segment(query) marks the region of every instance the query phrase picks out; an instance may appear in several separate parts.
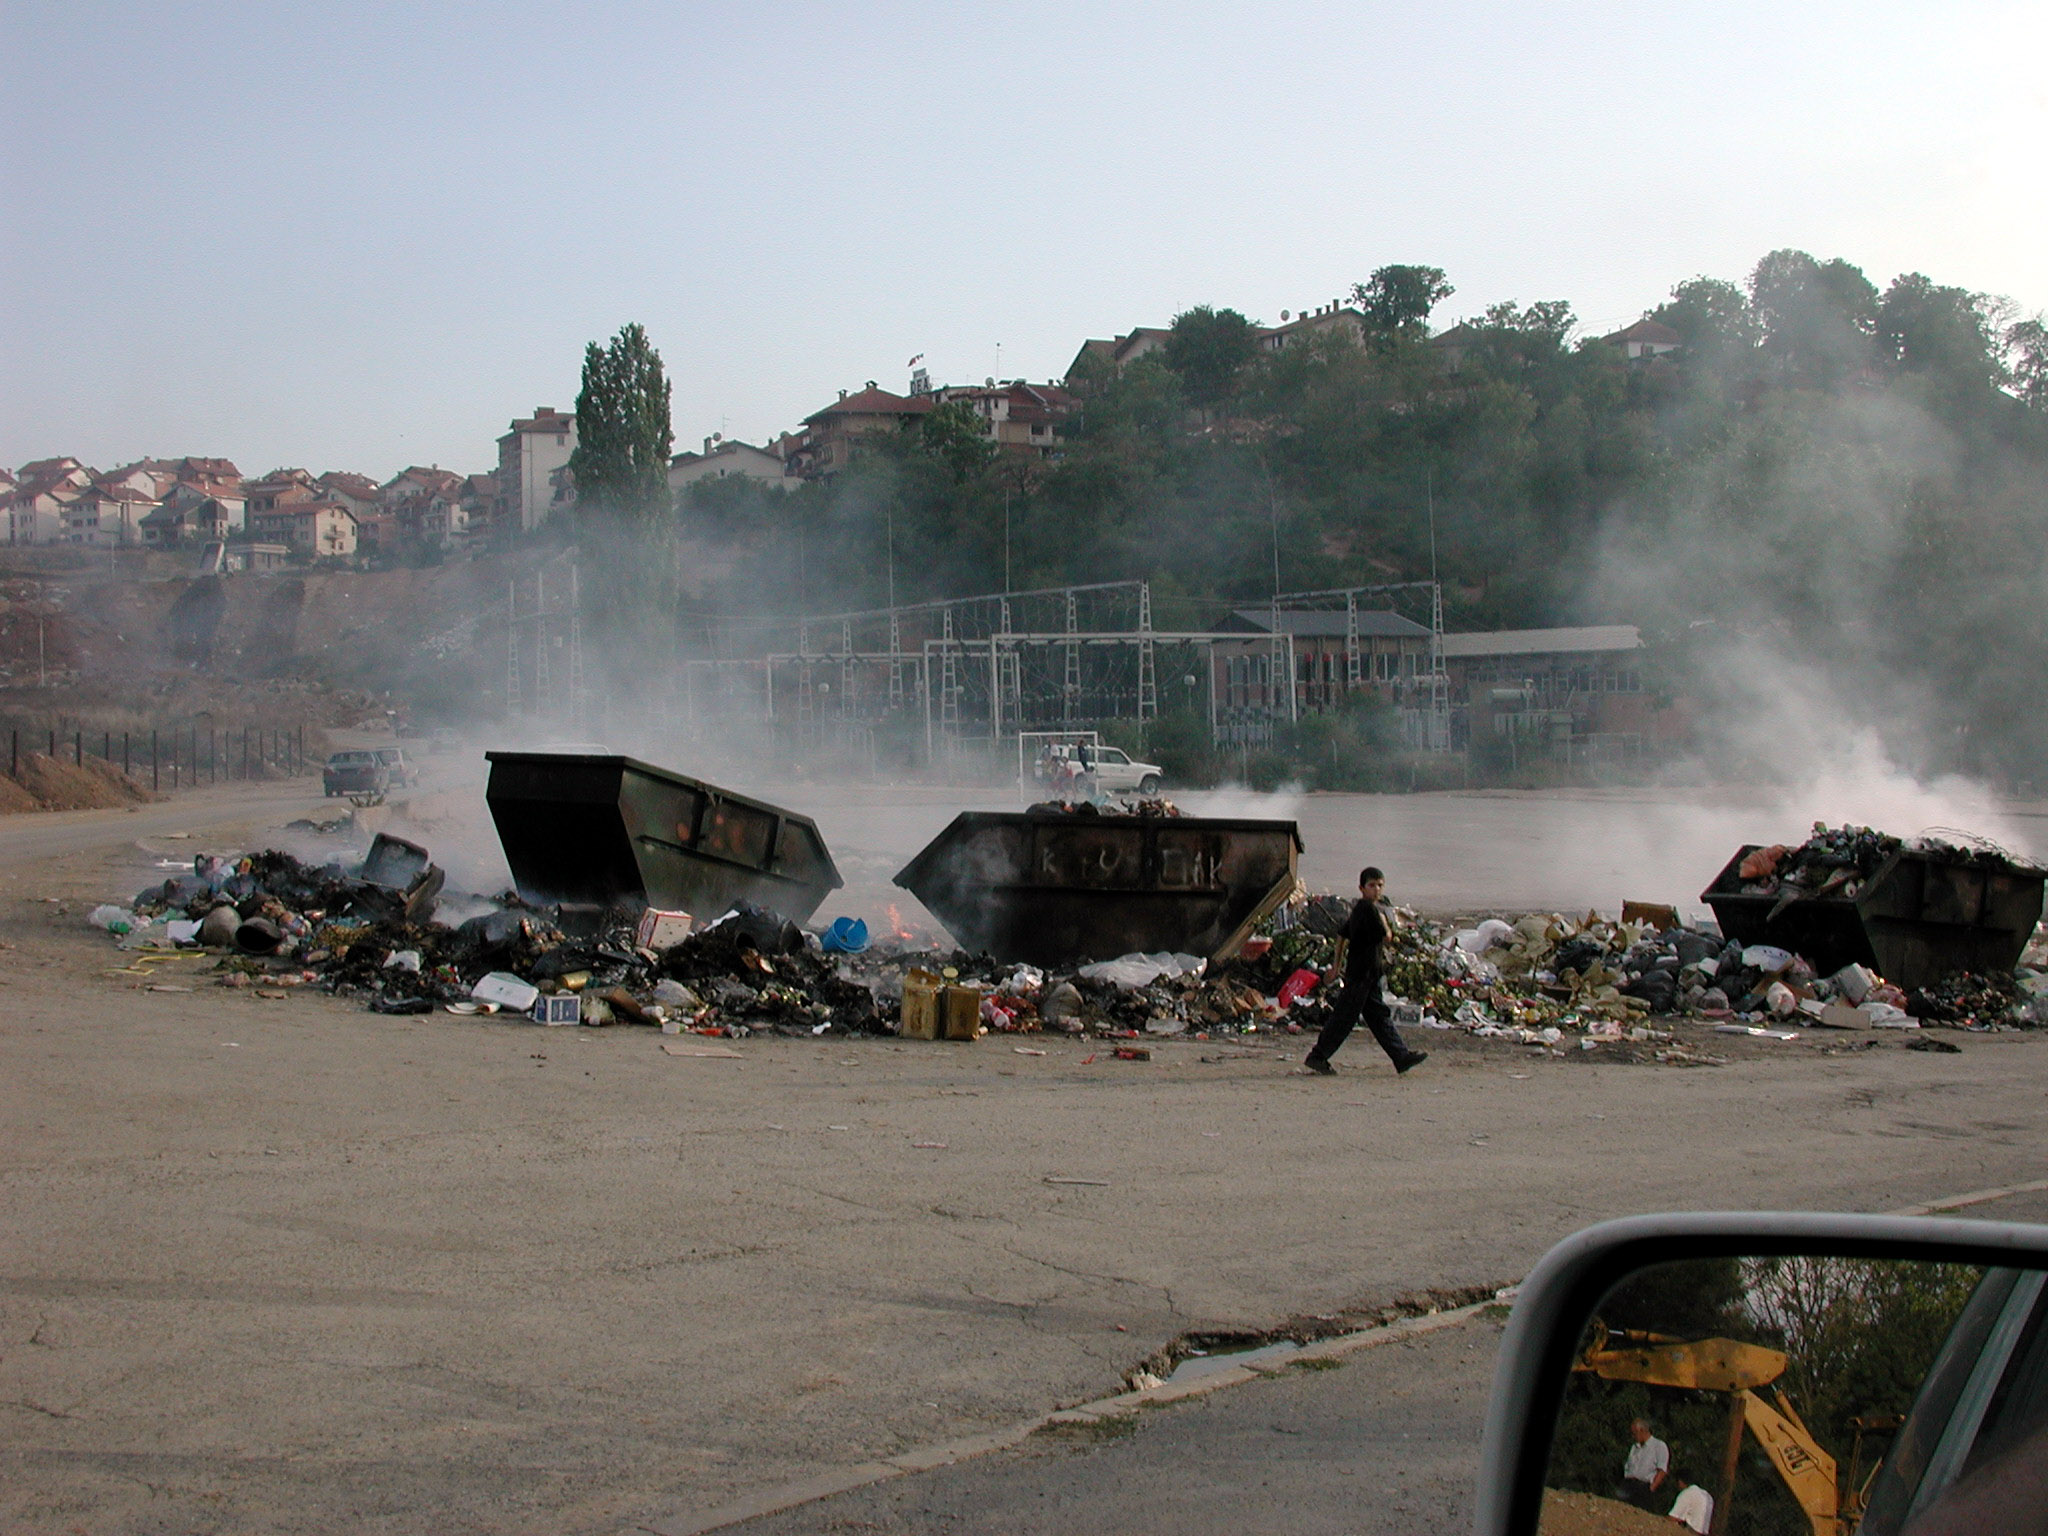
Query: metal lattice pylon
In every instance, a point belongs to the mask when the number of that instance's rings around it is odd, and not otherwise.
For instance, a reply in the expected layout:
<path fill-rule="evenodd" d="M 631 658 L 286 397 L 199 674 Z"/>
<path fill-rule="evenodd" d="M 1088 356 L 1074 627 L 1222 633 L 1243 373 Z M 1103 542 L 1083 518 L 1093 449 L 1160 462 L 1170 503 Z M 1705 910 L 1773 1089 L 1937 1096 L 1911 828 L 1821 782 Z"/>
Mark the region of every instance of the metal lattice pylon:
<path fill-rule="evenodd" d="M 1141 722 L 1158 716 L 1158 704 L 1151 600 L 1148 582 L 1141 584 L 1139 594 L 1139 634 L 1138 718 Z"/>
<path fill-rule="evenodd" d="M 1358 620 L 1357 595 L 1355 591 L 1346 593 L 1346 684 L 1347 692 L 1358 689 L 1361 682 L 1362 663 Z"/>
<path fill-rule="evenodd" d="M 854 672 L 853 622 L 849 619 L 842 623 L 842 660 L 840 672 L 840 694 L 836 712 L 843 718 L 848 717 L 852 710 L 852 699 Z"/>
<path fill-rule="evenodd" d="M 1063 726 L 1072 727 L 1081 687 L 1081 654 L 1078 639 L 1071 639 L 1064 645 L 1064 666 L 1062 720 Z M 1076 593 L 1069 588 L 1065 594 L 1065 633 L 1074 637 L 1078 632 L 1078 606 Z"/>
<path fill-rule="evenodd" d="M 551 705 L 552 681 L 547 647 L 548 643 L 544 589 L 544 571 L 536 571 L 536 601 L 534 614 L 535 634 L 534 697 L 535 713 L 545 717 Z"/>
<path fill-rule="evenodd" d="M 585 695 L 585 685 L 580 626 L 580 568 L 572 564 L 569 651 L 569 696 L 571 717 L 580 725 L 588 719 Z"/>
<path fill-rule="evenodd" d="M 1291 721 L 1296 718 L 1297 708 L 1291 638 L 1284 628 L 1277 594 L 1270 608 L 1270 626 L 1268 707 L 1276 718 L 1283 715 Z M 1281 704 L 1281 689 L 1285 694 L 1285 706 Z"/>
<path fill-rule="evenodd" d="M 888 670 L 889 684 L 889 705 L 892 710 L 900 708 L 904 698 L 904 682 L 901 658 L 900 618 L 897 610 L 892 607 L 889 611 L 888 638 L 890 657 Z"/>
<path fill-rule="evenodd" d="M 517 580 L 508 581 L 507 637 L 507 674 L 506 697 L 507 715 L 516 714 L 523 704 L 522 677 L 519 654 L 519 634 L 516 601 Z"/>
<path fill-rule="evenodd" d="M 941 732 L 949 737 L 958 733 L 960 688 L 959 690 L 955 649 L 955 631 L 952 610 L 950 606 L 943 610 L 943 626 L 941 650 L 940 709 Z"/>

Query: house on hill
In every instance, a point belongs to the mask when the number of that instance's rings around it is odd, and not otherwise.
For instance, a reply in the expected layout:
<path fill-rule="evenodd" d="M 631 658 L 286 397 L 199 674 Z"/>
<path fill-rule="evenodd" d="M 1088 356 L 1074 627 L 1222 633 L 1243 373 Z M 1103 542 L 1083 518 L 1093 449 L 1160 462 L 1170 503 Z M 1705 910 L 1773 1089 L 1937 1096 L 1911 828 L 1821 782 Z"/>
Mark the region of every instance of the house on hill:
<path fill-rule="evenodd" d="M 1601 341 L 1622 351 L 1627 360 L 1634 362 L 1655 358 L 1678 351 L 1682 346 L 1682 338 L 1675 330 L 1655 320 L 1644 318 L 1623 329 L 1602 337 Z"/>
<path fill-rule="evenodd" d="M 358 529 L 354 516 L 337 501 L 318 500 L 309 502 L 288 501 L 261 512 L 250 510 L 251 530 L 257 540 L 282 543 L 299 555 L 314 558 L 348 557 L 358 551 Z"/>
<path fill-rule="evenodd" d="M 713 437 L 704 439 L 702 452 L 680 452 L 671 458 L 666 478 L 672 494 L 699 482 L 737 477 L 780 488 L 790 483 L 782 458 L 772 451 L 735 440 Z"/>
<path fill-rule="evenodd" d="M 929 395 L 900 396 L 879 388 L 870 380 L 862 390 L 850 394 L 842 389 L 839 400 L 804 418 L 796 450 L 789 460 L 790 472 L 805 479 L 821 479 L 843 471 L 851 462 L 862 439 L 878 433 L 897 432 L 919 420 L 933 409 L 936 401 Z"/>

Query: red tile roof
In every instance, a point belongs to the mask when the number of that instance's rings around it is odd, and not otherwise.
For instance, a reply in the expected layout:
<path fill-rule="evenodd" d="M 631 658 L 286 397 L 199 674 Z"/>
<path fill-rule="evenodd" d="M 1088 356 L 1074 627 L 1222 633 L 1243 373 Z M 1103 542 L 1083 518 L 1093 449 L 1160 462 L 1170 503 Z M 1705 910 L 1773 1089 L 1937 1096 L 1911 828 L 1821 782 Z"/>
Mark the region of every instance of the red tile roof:
<path fill-rule="evenodd" d="M 837 401 L 803 419 L 807 423 L 838 415 L 882 415 L 906 417 L 926 414 L 934 407 L 930 396 L 900 396 L 876 387 L 871 386 Z"/>

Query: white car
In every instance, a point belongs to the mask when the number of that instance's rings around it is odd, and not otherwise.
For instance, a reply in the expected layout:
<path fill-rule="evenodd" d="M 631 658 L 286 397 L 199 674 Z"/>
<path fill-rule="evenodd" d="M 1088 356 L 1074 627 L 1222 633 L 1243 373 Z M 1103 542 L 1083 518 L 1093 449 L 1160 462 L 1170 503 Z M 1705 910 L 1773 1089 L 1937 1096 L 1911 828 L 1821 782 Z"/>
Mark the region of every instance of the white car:
<path fill-rule="evenodd" d="M 1156 794 L 1161 787 L 1162 770 L 1159 766 L 1135 761 L 1124 751 L 1114 747 L 1102 746 L 1086 748 L 1084 755 L 1097 787 L 1107 793 L 1135 792 L 1147 796 Z"/>

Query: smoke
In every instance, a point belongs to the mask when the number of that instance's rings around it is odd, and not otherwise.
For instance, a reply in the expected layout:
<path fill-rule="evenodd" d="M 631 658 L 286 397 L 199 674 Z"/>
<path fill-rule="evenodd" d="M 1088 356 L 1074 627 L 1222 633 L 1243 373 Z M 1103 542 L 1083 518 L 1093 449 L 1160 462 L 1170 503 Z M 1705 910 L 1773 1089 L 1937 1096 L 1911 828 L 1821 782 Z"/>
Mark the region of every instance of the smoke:
<path fill-rule="evenodd" d="M 2002 762 L 2011 776 L 2013 722 L 1988 718 L 1991 683 L 2034 618 L 2040 582 L 2004 580 L 1966 550 L 1939 547 L 1962 536 L 1995 471 L 1978 460 L 1985 453 L 1898 391 L 1827 398 L 1808 393 L 1772 395 L 1665 488 L 1661 505 L 1614 508 L 1584 606 L 1645 624 L 1669 666 L 1668 683 L 1695 705 L 1696 754 L 1666 770 L 1668 784 L 1754 784 L 1765 820 L 1745 840 L 1785 839 L 1816 821 L 1868 823 L 1905 836 L 1932 827 L 1963 828 L 2027 850 L 2039 836 L 1994 787 L 1988 769 Z"/>

